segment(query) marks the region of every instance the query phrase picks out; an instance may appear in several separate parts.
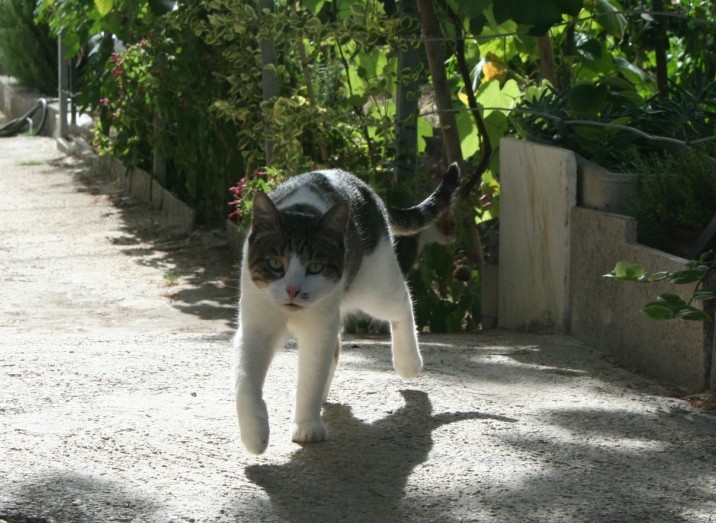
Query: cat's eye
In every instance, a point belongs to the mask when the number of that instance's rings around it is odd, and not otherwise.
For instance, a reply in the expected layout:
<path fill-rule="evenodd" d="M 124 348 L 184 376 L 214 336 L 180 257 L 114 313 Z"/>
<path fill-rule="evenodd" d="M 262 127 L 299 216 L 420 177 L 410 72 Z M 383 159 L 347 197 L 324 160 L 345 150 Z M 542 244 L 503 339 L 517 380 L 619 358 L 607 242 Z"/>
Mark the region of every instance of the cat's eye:
<path fill-rule="evenodd" d="M 307 273 L 313 275 L 321 273 L 324 269 L 326 265 L 320 262 L 311 262 L 307 267 Z"/>
<path fill-rule="evenodd" d="M 268 258 L 267 261 L 268 266 L 271 270 L 276 271 L 282 271 L 283 269 L 283 262 L 278 258 Z"/>

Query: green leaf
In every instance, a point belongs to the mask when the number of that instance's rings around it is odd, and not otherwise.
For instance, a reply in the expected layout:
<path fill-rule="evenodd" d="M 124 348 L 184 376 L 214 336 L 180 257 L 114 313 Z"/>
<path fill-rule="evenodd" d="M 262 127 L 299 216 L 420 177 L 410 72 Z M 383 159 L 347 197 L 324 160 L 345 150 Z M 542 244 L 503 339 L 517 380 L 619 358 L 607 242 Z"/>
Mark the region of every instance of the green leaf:
<path fill-rule="evenodd" d="M 605 277 L 609 277 L 621 280 L 634 281 L 640 281 L 645 275 L 644 267 L 639 264 L 634 264 L 624 261 L 618 261 L 610 274 L 605 275 Z"/>
<path fill-rule="evenodd" d="M 655 282 L 660 281 L 666 279 L 670 276 L 671 273 L 667 271 L 661 271 L 651 275 L 646 278 L 646 281 L 651 282 Z"/>
<path fill-rule="evenodd" d="M 649 84 L 653 82 L 653 79 L 643 70 L 622 57 L 615 57 L 614 61 L 622 74 L 629 80 L 634 83 Z"/>
<path fill-rule="evenodd" d="M 538 2 L 526 2 L 522 0 L 502 0 L 493 3 L 493 12 L 496 22 L 500 24 L 510 19 L 518 23 L 531 26 L 529 33 L 533 35 L 544 35 L 551 26 L 562 21 L 563 12 L 574 16 L 581 10 L 583 0 L 545 0 Z"/>
<path fill-rule="evenodd" d="M 595 61 L 599 60 L 602 56 L 604 50 L 604 44 L 598 40 L 594 38 L 585 39 L 585 40 L 577 45 L 577 49 L 581 56 L 586 59 L 591 61 Z"/>
<path fill-rule="evenodd" d="M 685 306 L 676 312 L 673 317 L 691 321 L 711 321 L 710 317 L 701 310 L 696 308 L 692 306 Z"/>
<path fill-rule="evenodd" d="M 576 113 L 595 115 L 603 108 L 606 102 L 608 91 L 607 87 L 601 84 L 583 83 L 574 86 L 571 91 L 569 99 L 569 105 L 571 110 Z"/>
<path fill-rule="evenodd" d="M 174 11 L 177 7 L 177 2 L 170 0 L 149 0 L 149 4 L 150 8 L 154 14 L 158 15 L 162 15 L 169 12 Z"/>
<path fill-rule="evenodd" d="M 693 292 L 693 298 L 697 300 L 709 300 L 716 299 L 716 289 L 703 289 Z"/>
<path fill-rule="evenodd" d="M 472 18 L 476 17 L 480 15 L 492 4 L 492 0 L 457 0 L 457 3 L 464 12 L 468 18 Z"/>
<path fill-rule="evenodd" d="M 468 158 L 476 153 L 479 147 L 479 141 L 475 122 L 473 116 L 470 111 L 461 111 L 455 115 L 456 124 L 458 129 L 458 133 L 460 138 L 462 152 L 464 157 Z"/>
<path fill-rule="evenodd" d="M 627 21 L 625 17 L 620 13 L 618 9 L 607 0 L 598 0 L 595 6 L 597 13 L 602 15 L 596 18 L 597 22 L 611 35 L 618 38 L 622 38 L 626 29 Z"/>
<path fill-rule="evenodd" d="M 703 271 L 697 268 L 689 269 L 673 272 L 669 278 L 669 281 L 676 284 L 685 284 L 692 283 L 698 281 L 703 277 L 704 273 Z"/>
<path fill-rule="evenodd" d="M 487 19 L 485 15 L 481 14 L 475 17 L 470 18 L 469 25 L 469 29 L 471 34 L 475 35 L 479 35 L 487 24 Z"/>
<path fill-rule="evenodd" d="M 102 18 L 110 13 L 113 7 L 114 1 L 112 0 L 94 0 L 95 7 Z"/>
<path fill-rule="evenodd" d="M 325 0 L 303 0 L 302 4 L 310 13 L 314 15 L 318 14 L 321 9 L 325 3 Z"/>
<path fill-rule="evenodd" d="M 659 302 L 651 302 L 642 309 L 642 312 L 651 318 L 660 321 L 668 320 L 674 318 L 674 312 L 671 307 Z"/>
<path fill-rule="evenodd" d="M 699 263 L 704 263 L 708 261 L 714 254 L 714 250 L 710 250 L 702 253 L 696 261 Z"/>
<path fill-rule="evenodd" d="M 669 307 L 674 311 L 682 308 L 686 306 L 686 302 L 679 296 L 675 294 L 671 293 L 665 293 L 658 296 L 656 301 Z"/>

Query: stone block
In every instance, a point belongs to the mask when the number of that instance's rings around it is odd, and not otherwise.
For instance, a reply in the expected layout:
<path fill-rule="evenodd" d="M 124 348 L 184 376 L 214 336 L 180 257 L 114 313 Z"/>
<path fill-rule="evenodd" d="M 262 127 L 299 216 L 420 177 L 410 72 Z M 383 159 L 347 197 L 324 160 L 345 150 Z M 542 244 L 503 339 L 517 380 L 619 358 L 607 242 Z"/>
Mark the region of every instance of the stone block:
<path fill-rule="evenodd" d="M 636 175 L 629 173 L 613 173 L 598 165 L 585 159 L 578 157 L 578 205 L 591 209 L 620 214 L 631 215 L 632 211 L 632 200 L 635 187 Z"/>
<path fill-rule="evenodd" d="M 661 293 L 669 292 L 679 294 L 687 300 L 693 286 L 679 286 L 664 282 L 646 284 L 619 281 L 603 277 L 619 260 L 642 264 L 649 273 L 665 270 L 672 271 L 683 269 L 686 260 L 636 243 L 636 221 L 630 217 L 576 207 L 572 210 L 571 285 L 571 334 L 591 344 L 606 349 L 616 356 L 622 365 L 656 378 L 694 390 L 707 386 L 707 350 L 713 350 L 710 343 L 708 349 L 703 323 L 682 320 L 654 321 L 639 311 Z"/>
<path fill-rule="evenodd" d="M 162 186 L 156 179 L 152 178 L 151 183 L 151 201 L 153 208 L 159 210 L 162 208 L 163 194 L 164 190 Z"/>
<path fill-rule="evenodd" d="M 193 227 L 196 215 L 195 211 L 164 188 L 162 195 L 162 212 L 169 222 L 171 222 L 177 228 L 178 232 L 190 232 Z"/>
<path fill-rule="evenodd" d="M 151 194 L 152 188 L 152 176 L 147 172 L 138 168 L 134 168 L 129 172 L 130 184 L 130 195 L 134 198 L 146 203 L 150 203 L 152 200 Z"/>
<path fill-rule="evenodd" d="M 573 152 L 554 147 L 510 139 L 502 139 L 500 143 L 500 174 L 501 188 L 498 319 L 500 327 L 541 332 L 563 333 L 567 331 L 569 314 L 570 220 L 571 209 L 576 203 L 577 177 L 576 158 Z"/>

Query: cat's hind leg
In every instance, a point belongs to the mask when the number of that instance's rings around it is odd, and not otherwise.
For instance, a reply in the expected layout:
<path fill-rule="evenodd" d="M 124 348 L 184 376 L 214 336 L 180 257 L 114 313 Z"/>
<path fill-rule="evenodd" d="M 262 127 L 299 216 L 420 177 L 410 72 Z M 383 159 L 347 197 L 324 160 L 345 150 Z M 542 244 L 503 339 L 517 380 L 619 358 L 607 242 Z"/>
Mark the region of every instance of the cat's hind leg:
<path fill-rule="evenodd" d="M 372 316 L 389 322 L 391 327 L 393 367 L 402 378 L 412 378 L 418 375 L 422 368 L 422 359 L 419 351 L 416 326 L 413 313 L 412 302 L 408 286 L 404 280 L 397 261 L 390 245 L 386 243 L 373 254 L 374 261 L 379 263 L 365 272 L 371 275 L 371 282 L 362 287 L 370 290 L 362 292 L 357 303 L 360 309 Z M 386 253 L 380 250 L 390 249 Z"/>
<path fill-rule="evenodd" d="M 241 439 L 247 450 L 255 454 L 262 454 L 267 448 L 270 433 L 267 409 L 262 393 L 265 378 L 270 363 L 277 348 L 285 339 L 285 327 L 278 325 L 262 325 L 259 319 L 244 316 L 234 339 L 235 360 L 234 367 L 234 387 L 236 398 L 236 407 Z"/>
<path fill-rule="evenodd" d="M 403 288 L 399 293 L 399 298 L 382 309 L 383 318 L 389 320 L 391 328 L 393 365 L 397 373 L 402 377 L 407 379 L 416 377 L 422 369 L 422 360 L 419 350 L 417 335 L 417 330 L 414 319 L 411 298 L 407 284 L 403 284 Z"/>

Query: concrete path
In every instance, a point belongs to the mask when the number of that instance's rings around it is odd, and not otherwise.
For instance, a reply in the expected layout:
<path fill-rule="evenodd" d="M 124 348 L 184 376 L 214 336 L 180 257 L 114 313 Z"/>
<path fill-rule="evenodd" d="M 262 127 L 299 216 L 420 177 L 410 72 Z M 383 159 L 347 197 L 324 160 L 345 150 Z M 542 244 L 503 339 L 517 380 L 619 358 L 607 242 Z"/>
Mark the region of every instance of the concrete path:
<path fill-rule="evenodd" d="M 203 232 L 177 238 L 153 211 L 125 197 L 103 177 L 60 155 L 50 139 L 20 137 L 0 140 L 0 521 L 13 522 L 417 522 L 483 521 L 488 522 L 716 522 L 716 418 L 662 386 L 613 365 L 600 351 L 569 338 L 494 331 L 474 335 L 421 337 L 426 369 L 417 380 L 403 381 L 390 369 L 389 342 L 384 338 L 348 338 L 324 416 L 332 438 L 326 443 L 302 446 L 291 443 L 289 431 L 297 365 L 291 345 L 276 356 L 265 387 L 273 436 L 266 454 L 252 457 L 241 448 L 230 387 L 230 339 L 234 315 L 236 270 L 218 234 Z"/>

